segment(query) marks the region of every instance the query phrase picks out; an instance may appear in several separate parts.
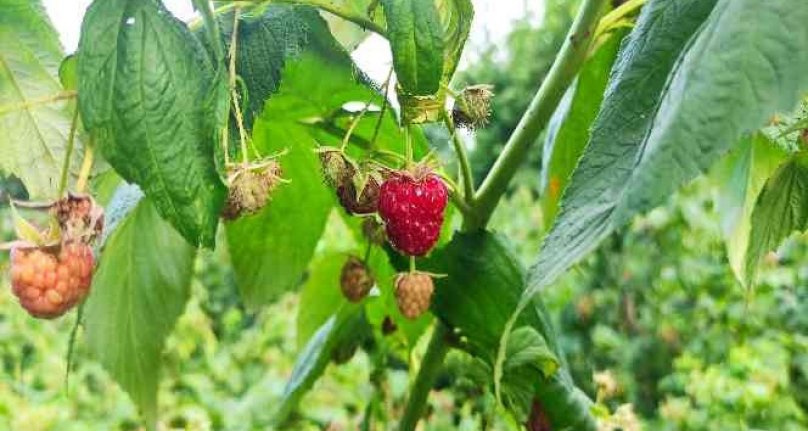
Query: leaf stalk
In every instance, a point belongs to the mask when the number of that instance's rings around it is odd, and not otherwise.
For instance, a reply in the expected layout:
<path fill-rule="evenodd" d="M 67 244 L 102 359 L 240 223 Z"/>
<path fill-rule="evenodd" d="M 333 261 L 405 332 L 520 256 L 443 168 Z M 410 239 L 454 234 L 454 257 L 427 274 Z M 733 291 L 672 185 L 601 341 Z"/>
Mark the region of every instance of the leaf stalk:
<path fill-rule="evenodd" d="M 464 197 L 467 204 L 472 204 L 475 194 L 473 177 L 466 147 L 460 138 L 453 120 L 450 113 L 444 113 L 444 123 L 450 134 L 455 153 L 459 164 L 464 190 Z"/>
<path fill-rule="evenodd" d="M 308 6 L 314 7 L 348 21 L 353 23 L 365 30 L 368 30 L 385 37 L 386 32 L 384 28 L 366 16 L 358 14 L 344 7 L 341 7 L 332 1 L 326 0 L 249 0 L 247 1 L 233 1 L 233 3 L 251 3 L 258 4 L 263 3 L 288 4 Z"/>
<path fill-rule="evenodd" d="M 436 321 L 431 339 L 417 375 L 413 385 L 409 393 L 409 398 L 399 427 L 399 431 L 413 431 L 424 413 L 426 405 L 426 400 L 445 357 L 449 349 L 449 345 L 447 339 L 449 332 L 448 328 L 440 321 Z"/>
<path fill-rule="evenodd" d="M 590 46 L 594 38 L 596 26 L 607 2 L 606 0 L 586 0 L 582 5 L 551 68 L 494 165 L 476 193 L 474 207 L 476 219 L 464 221 L 464 230 L 475 230 L 484 228 L 513 177 L 526 156 L 530 148 L 545 127 L 556 107 L 585 60 Z"/>

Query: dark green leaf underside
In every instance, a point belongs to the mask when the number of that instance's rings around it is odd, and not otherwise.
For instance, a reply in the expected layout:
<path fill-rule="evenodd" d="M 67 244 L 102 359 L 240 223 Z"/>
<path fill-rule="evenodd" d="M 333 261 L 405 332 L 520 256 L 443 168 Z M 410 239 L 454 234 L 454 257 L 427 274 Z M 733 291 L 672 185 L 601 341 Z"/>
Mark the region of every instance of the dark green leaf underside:
<path fill-rule="evenodd" d="M 773 112 L 792 110 L 803 90 L 808 89 L 808 52 L 799 44 L 808 38 L 808 3 L 719 0 L 714 9 L 711 1 L 692 0 L 678 2 L 652 1 L 644 7 L 636 27 L 622 48 L 587 147 L 564 195 L 561 211 L 538 256 L 523 302 L 553 280 L 592 249 L 613 230 L 629 221 L 632 216 L 664 202 L 679 186 L 705 170 L 743 134 L 761 126 Z"/>
<path fill-rule="evenodd" d="M 445 248 L 437 250 L 431 258 L 418 267 L 448 276 L 437 279 L 432 309 L 440 319 L 454 328 L 463 341 L 461 347 L 484 362 L 493 371 L 501 335 L 525 288 L 524 271 L 499 237 L 484 232 L 474 234 L 456 233 L 453 239 Z M 594 421 L 589 411 L 591 401 L 581 397 L 568 372 L 550 320 L 538 297 L 520 317 L 508 346 L 502 381 L 503 401 L 507 401 L 511 410 L 519 417 L 525 416 L 534 397 L 538 398 L 542 404 L 557 406 L 549 412 L 554 429 L 594 430 Z"/>
<path fill-rule="evenodd" d="M 80 107 L 85 126 L 96 136 L 102 154 L 123 178 L 141 187 L 160 213 L 192 244 L 212 246 L 225 191 L 214 165 L 214 130 L 205 101 L 213 87 L 213 73 L 200 45 L 183 24 L 152 0 L 108 0 L 94 3 L 88 10 L 83 23 L 78 70 L 79 74 Z"/>

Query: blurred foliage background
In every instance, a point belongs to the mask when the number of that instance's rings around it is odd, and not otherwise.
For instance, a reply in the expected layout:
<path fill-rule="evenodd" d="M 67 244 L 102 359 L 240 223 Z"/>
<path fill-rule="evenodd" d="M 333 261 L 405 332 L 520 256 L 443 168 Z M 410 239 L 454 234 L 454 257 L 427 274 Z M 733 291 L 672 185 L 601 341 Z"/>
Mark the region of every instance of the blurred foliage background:
<path fill-rule="evenodd" d="M 714 206 L 715 193 L 708 178 L 695 182 L 664 207 L 656 209 L 617 234 L 545 294 L 578 383 L 603 406 L 618 412 L 624 430 L 808 430 L 808 238 L 797 235 L 766 259 L 758 288 L 747 292 L 736 282 L 729 267 Z M 290 292 L 272 307 L 249 311 L 241 304 L 224 254 L 208 252 L 198 259 L 192 299 L 166 347 L 160 396 L 162 429 L 254 430 L 271 428 L 271 414 L 284 389 L 300 347 L 296 338 L 298 295 Z M 4 277 L 0 294 L 0 430 L 139 430 L 137 413 L 125 395 L 87 354 L 79 335 L 69 382 L 65 379 L 68 342 L 76 313 L 53 322 L 33 320 L 18 307 Z M 497 90 L 492 125 L 476 134 L 472 155 L 476 179 L 486 173 L 548 69 L 573 16 L 575 0 L 549 2 L 540 28 L 526 20 L 517 24 L 506 45 L 486 47 L 458 79 L 458 84 L 492 83 Z M 347 363 L 332 365 L 301 404 L 301 411 L 281 429 L 357 430 L 374 388 L 371 359 L 361 348 Z M 513 429 L 516 425 L 498 414 L 493 398 L 478 388 L 463 366 L 465 354 L 453 352 L 430 400 L 429 430 Z M 507 236 L 525 265 L 531 264 L 544 231 L 538 193 L 541 145 L 537 145 L 493 219 L 492 227 Z M 386 373 L 384 409 L 391 418 L 400 415 L 409 381 L 405 362 Z M 24 193 L 12 179 L 1 183 L 2 201 Z M 12 236 L 7 207 L 0 207 L 0 231 L 5 241 Z M 6 276 L 7 255 L 0 258 L 0 271 Z M 321 289 L 339 289 L 337 280 Z M 446 139 L 441 133 L 429 133 L 434 140 Z M 423 339 L 413 355 L 423 354 Z M 332 241 L 336 235 L 325 235 L 323 241 Z"/>

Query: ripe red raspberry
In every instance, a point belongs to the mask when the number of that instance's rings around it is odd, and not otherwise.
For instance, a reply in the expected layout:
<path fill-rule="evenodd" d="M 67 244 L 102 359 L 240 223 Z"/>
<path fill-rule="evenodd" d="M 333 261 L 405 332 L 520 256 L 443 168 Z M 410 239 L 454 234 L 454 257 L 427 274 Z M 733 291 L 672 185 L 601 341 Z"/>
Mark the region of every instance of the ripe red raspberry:
<path fill-rule="evenodd" d="M 414 319 L 418 317 L 429 309 L 434 288 L 434 284 L 430 275 L 422 272 L 412 272 L 410 273 L 401 273 L 397 275 L 395 283 L 395 295 L 398 307 L 402 314 L 409 319 Z"/>
<path fill-rule="evenodd" d="M 428 172 L 414 174 L 403 172 L 393 174 L 382 184 L 379 202 L 379 213 L 385 224 L 386 233 L 391 244 L 401 253 L 412 256 L 423 256 L 434 246 L 439 237 L 444 218 L 444 210 L 447 204 L 448 194 L 445 184 L 437 175 Z"/>
<path fill-rule="evenodd" d="M 371 275 L 366 265 L 359 259 L 354 256 L 350 256 L 344 265 L 341 272 L 340 283 L 341 289 L 345 297 L 350 301 L 355 303 L 361 301 L 368 293 L 374 284 L 374 280 Z"/>
<path fill-rule="evenodd" d="M 11 267 L 12 291 L 18 298 L 23 308 L 34 317 L 50 319 L 60 316 L 86 297 L 90 289 L 94 262 L 92 249 L 84 243 L 76 242 L 53 247 L 39 247 L 28 245 L 18 245 L 11 250 Z"/>

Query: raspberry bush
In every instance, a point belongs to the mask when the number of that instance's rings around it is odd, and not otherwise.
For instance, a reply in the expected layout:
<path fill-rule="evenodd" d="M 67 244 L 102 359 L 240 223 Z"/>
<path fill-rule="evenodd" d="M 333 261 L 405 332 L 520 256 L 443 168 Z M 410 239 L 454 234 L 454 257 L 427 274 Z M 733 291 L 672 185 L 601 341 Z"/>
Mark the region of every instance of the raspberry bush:
<path fill-rule="evenodd" d="M 667 200 L 681 186 L 709 170 L 722 191 L 717 207 L 722 216 L 730 265 L 741 286 L 755 287 L 758 262 L 794 231 L 806 230 L 808 164 L 801 137 L 808 126 L 796 103 L 808 92 L 808 6 L 805 2 L 737 0 L 584 0 L 552 67 L 485 176 L 473 175 L 466 141 L 489 122 L 499 89 L 484 82 L 461 83 L 454 77 L 474 19 L 481 20 L 470 0 L 294 0 L 243 2 L 192 0 L 198 16 L 188 23 L 175 19 L 159 0 L 94 0 L 84 15 L 78 52 L 66 58 L 39 1 L 7 0 L 0 10 L 0 48 L 6 71 L 0 78 L 0 173 L 20 178 L 29 199 L 13 203 L 17 240 L 2 247 L 10 251 L 10 291 L 32 317 L 52 319 L 78 308 L 70 343 L 81 341 L 138 406 L 146 429 L 155 429 L 161 418 L 157 394 L 163 345 L 188 301 L 196 260 L 204 248 L 225 255 L 245 306 L 259 308 L 304 285 L 298 329 L 302 352 L 269 422 L 282 429 L 329 363 L 344 364 L 361 348 L 372 358 L 374 395 L 360 414 L 366 430 L 394 425 L 412 431 L 427 414 L 428 396 L 450 350 L 460 350 L 476 365 L 478 385 L 497 404 L 491 409 L 528 428 L 594 430 L 615 422 L 607 407 L 586 395 L 573 378 L 549 316 L 541 304 L 542 292 L 613 233 Z M 515 261 L 505 239 L 488 229 L 490 219 L 539 137 L 544 136 L 541 190 L 547 234 L 529 270 Z M 376 82 L 360 73 L 349 52 L 356 42 L 337 28 L 346 23 L 359 35 L 387 38 L 394 61 L 386 79 Z M 411 381 L 404 409 L 385 409 L 386 369 L 393 364 L 409 368 Z M 426 139 L 439 127 L 449 139 Z M 425 335 L 431 337 L 423 354 L 416 346 Z M 453 151 L 432 151 L 443 144 Z"/>

